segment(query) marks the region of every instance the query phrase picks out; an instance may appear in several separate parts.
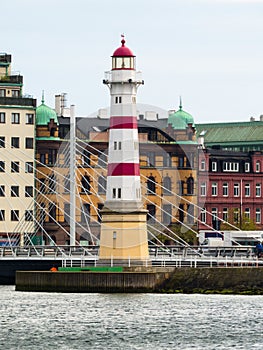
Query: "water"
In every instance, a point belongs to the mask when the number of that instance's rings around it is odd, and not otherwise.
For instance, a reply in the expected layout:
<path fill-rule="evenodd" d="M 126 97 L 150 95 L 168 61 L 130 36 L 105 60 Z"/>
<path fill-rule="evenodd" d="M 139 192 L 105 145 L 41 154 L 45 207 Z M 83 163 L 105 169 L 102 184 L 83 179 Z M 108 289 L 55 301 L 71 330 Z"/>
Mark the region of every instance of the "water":
<path fill-rule="evenodd" d="M 263 296 L 204 295 L 168 294 L 84 294 L 40 293 L 16 292 L 13 286 L 0 286 L 1 303 L 0 308 L 0 348 L 5 350 L 14 349 L 38 350 L 61 349 L 69 350 L 100 349 L 120 350 L 141 349 L 145 350 L 174 349 L 203 349 L 263 349 L 262 327 L 263 323 Z"/>

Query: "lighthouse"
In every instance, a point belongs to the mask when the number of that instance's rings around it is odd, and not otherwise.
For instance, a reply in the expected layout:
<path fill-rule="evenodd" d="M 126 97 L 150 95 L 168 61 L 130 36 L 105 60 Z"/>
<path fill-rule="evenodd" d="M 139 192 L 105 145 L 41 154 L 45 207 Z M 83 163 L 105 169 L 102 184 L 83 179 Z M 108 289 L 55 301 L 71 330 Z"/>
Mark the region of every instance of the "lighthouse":
<path fill-rule="evenodd" d="M 139 157 L 139 145 L 137 119 L 136 97 L 138 87 L 144 83 L 136 69 L 134 53 L 125 45 L 124 35 L 122 37 L 121 46 L 115 50 L 112 56 L 112 71 L 106 72 L 104 81 L 102 82 L 108 86 L 110 93 L 110 119 L 106 198 L 102 215 L 100 242 L 100 259 L 105 260 L 111 259 L 144 261 L 149 258 L 148 250 L 147 229 L 147 211 L 142 208 Z"/>

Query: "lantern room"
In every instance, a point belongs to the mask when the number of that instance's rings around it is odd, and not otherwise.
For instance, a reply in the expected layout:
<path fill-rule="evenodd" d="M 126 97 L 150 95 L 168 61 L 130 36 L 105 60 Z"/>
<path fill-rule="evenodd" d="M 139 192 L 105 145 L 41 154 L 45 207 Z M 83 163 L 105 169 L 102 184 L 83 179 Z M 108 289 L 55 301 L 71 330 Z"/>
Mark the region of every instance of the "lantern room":
<path fill-rule="evenodd" d="M 112 70 L 118 70 L 122 69 L 127 70 L 134 70 L 135 68 L 135 57 L 132 52 L 129 48 L 125 46 L 125 41 L 123 35 L 122 38 L 121 42 L 122 46 L 121 46 L 115 50 L 112 56 Z"/>

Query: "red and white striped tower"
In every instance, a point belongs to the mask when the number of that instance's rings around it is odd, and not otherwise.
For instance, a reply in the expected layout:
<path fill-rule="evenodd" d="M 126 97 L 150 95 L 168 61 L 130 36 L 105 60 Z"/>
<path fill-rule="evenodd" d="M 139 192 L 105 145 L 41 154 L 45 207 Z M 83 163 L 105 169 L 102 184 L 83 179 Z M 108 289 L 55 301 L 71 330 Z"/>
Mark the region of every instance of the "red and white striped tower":
<path fill-rule="evenodd" d="M 110 119 L 108 163 L 107 185 L 105 207 L 102 213 L 102 220 L 100 244 L 100 257 L 104 259 L 110 256 L 123 259 L 127 258 L 140 259 L 148 258 L 148 250 L 146 220 L 146 211 L 142 209 L 139 158 L 139 147 L 137 119 L 136 97 L 138 87 L 144 82 L 139 78 L 139 74 L 135 68 L 135 57 L 130 49 L 126 47 L 124 38 L 122 35 L 121 46 L 115 50 L 112 56 L 112 71 L 106 72 L 106 76 L 104 82 L 110 89 L 111 100 Z"/>

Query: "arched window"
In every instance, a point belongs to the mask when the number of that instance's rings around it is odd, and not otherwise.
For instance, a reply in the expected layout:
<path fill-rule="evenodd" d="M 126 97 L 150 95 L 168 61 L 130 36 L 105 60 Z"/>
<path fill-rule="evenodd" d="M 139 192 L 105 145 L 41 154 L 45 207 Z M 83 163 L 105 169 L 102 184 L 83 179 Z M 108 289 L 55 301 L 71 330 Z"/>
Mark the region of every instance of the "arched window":
<path fill-rule="evenodd" d="M 183 196 L 184 194 L 184 183 L 186 183 L 182 180 L 180 180 L 176 183 L 178 183 L 178 194 L 179 196 Z"/>
<path fill-rule="evenodd" d="M 167 177 L 164 177 L 163 182 L 163 193 L 164 195 L 168 195 L 171 194 L 171 178 L 169 176 L 165 176 Z"/>
<path fill-rule="evenodd" d="M 81 192 L 84 192 L 90 194 L 90 177 L 88 175 L 84 175 L 83 177 L 82 175 L 81 184 Z"/>
<path fill-rule="evenodd" d="M 260 168 L 260 161 L 256 161 L 256 172 L 260 172 L 261 171 Z"/>
<path fill-rule="evenodd" d="M 98 179 L 98 193 L 101 194 L 105 194 L 106 192 L 106 180 L 104 176 L 102 174 Z"/>
<path fill-rule="evenodd" d="M 193 195 L 194 193 L 194 181 L 193 177 L 189 177 L 187 180 L 187 194 L 189 195 Z"/>
<path fill-rule="evenodd" d="M 147 182 L 147 193 L 150 194 L 155 194 L 156 192 L 156 185 L 155 180 L 153 176 L 149 176 Z"/>

